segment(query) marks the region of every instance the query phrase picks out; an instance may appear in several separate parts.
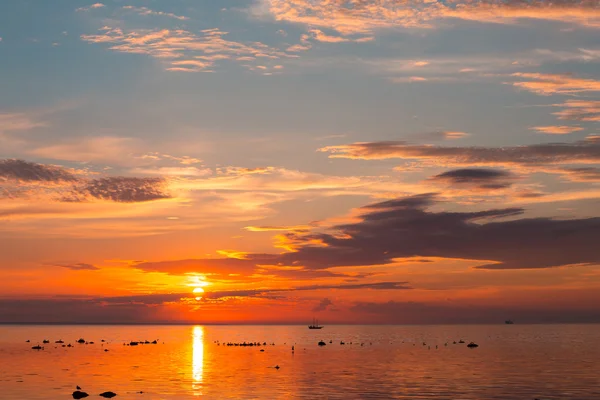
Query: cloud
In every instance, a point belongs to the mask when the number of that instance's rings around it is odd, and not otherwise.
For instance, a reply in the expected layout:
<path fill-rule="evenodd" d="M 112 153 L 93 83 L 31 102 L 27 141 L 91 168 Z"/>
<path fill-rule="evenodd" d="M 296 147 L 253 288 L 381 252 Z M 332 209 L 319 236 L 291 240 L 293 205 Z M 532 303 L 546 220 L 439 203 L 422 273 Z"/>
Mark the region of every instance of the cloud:
<path fill-rule="evenodd" d="M 74 182 L 78 179 L 71 171 L 59 166 L 39 164 L 15 159 L 0 160 L 0 181 L 5 180 L 13 180 L 21 182 Z"/>
<path fill-rule="evenodd" d="M 0 136 L 4 133 L 15 131 L 26 131 L 34 128 L 47 126 L 42 122 L 36 120 L 27 114 L 25 113 L 0 113 Z"/>
<path fill-rule="evenodd" d="M 254 42 L 246 44 L 225 39 L 227 33 L 216 28 L 203 30 L 200 36 L 182 29 L 173 30 L 167 29 L 145 29 L 127 30 L 120 28 L 103 27 L 100 34 L 90 35 L 81 35 L 81 39 L 86 42 L 96 44 L 110 44 L 109 50 L 127 53 L 143 54 L 163 60 L 168 70 L 192 72 L 208 71 L 214 66 L 216 61 L 239 57 L 253 57 L 259 64 L 291 56 L 284 52 L 260 42 Z"/>
<path fill-rule="evenodd" d="M 326 311 L 328 308 L 329 307 L 333 305 L 333 303 L 329 298 L 325 298 L 321 300 L 317 306 L 313 308 L 312 312 L 317 312 Z"/>
<path fill-rule="evenodd" d="M 311 229 L 312 225 L 299 225 L 295 226 L 248 226 L 243 228 L 251 232 L 263 232 L 286 231 L 305 231 Z"/>
<path fill-rule="evenodd" d="M 104 4 L 100 3 L 95 3 L 91 5 L 86 7 L 81 7 L 76 9 L 77 12 L 82 12 L 89 11 L 93 9 L 97 9 L 106 7 Z"/>
<path fill-rule="evenodd" d="M 593 28 L 600 28 L 600 13 L 594 0 L 569 0 L 565 1 L 535 0 L 527 2 L 516 0 L 487 0 L 443 2 L 424 0 L 380 0 L 375 2 L 365 0 L 341 1 L 273 0 L 261 0 L 255 11 L 262 14 L 266 12 L 276 20 L 329 29 L 336 31 L 342 35 L 370 35 L 379 30 L 403 28 L 433 28 L 438 21 L 451 18 L 477 22 L 510 24 L 525 20 L 554 21 L 581 25 Z"/>
<path fill-rule="evenodd" d="M 555 106 L 564 108 L 563 110 L 553 113 L 555 115 L 561 120 L 569 120 L 593 122 L 600 122 L 600 101 L 586 100 L 577 100 L 569 99 L 565 103 L 553 105 Z"/>
<path fill-rule="evenodd" d="M 199 177 L 204 177 L 212 175 L 212 170 L 208 168 L 200 168 L 194 167 L 188 166 L 190 167 L 143 167 L 133 168 L 130 173 L 137 174 L 157 175 L 164 176 L 176 176 Z"/>
<path fill-rule="evenodd" d="M 600 182 L 600 168 L 592 167 L 581 167 L 579 168 L 567 168 L 563 169 L 558 173 L 562 173 L 564 177 L 570 181 L 579 182 Z"/>
<path fill-rule="evenodd" d="M 142 16 L 163 16 L 173 18 L 180 20 L 188 20 L 189 18 L 184 16 L 180 16 L 175 14 L 161 11 L 155 11 L 150 9 L 146 7 L 124 6 L 123 9 L 132 11 Z"/>
<path fill-rule="evenodd" d="M 329 153 L 331 158 L 342 158 L 371 160 L 394 159 L 419 160 L 428 162 L 434 165 L 464 165 L 468 166 L 483 165 L 537 165 L 563 163 L 588 163 L 595 164 L 600 163 L 600 142 L 593 135 L 584 140 L 568 143 L 555 143 L 508 147 L 447 147 L 427 145 L 414 145 L 401 141 L 363 142 L 359 142 L 346 145 L 328 146 L 320 149 L 318 151 Z"/>
<path fill-rule="evenodd" d="M 430 179 L 433 181 L 444 183 L 451 185 L 471 187 L 481 190 L 488 190 L 503 189 L 511 186 L 514 182 L 514 176 L 510 173 L 505 171 L 489 169 L 481 169 L 468 168 L 464 169 L 452 170 L 434 176 Z"/>
<path fill-rule="evenodd" d="M 91 137 L 68 143 L 61 143 L 33 149 L 28 152 L 29 154 L 48 159 L 83 162 L 96 162 L 113 161 L 119 163 L 131 159 L 134 140 L 130 138 L 107 136 Z"/>
<path fill-rule="evenodd" d="M 368 205 L 361 209 L 357 222 L 333 226 L 324 232 L 290 233 L 282 236 L 293 251 L 269 257 L 251 254 L 245 255 L 248 260 L 261 260 L 261 264 L 300 266 L 310 269 L 326 269 L 334 267 L 353 266 L 387 265 L 394 264 L 394 260 L 410 257 L 435 257 L 472 260 L 480 260 L 479 269 L 531 269 L 557 267 L 577 264 L 588 265 L 600 263 L 600 254 L 597 250 L 597 242 L 600 235 L 600 218 L 559 220 L 550 218 L 515 218 L 525 212 L 520 208 L 491 209 L 482 211 L 462 212 L 433 211 L 427 210 L 435 204 L 436 197 L 430 193 Z"/>
<path fill-rule="evenodd" d="M 112 176 L 101 178 L 91 179 L 82 171 L 77 171 L 54 165 L 42 164 L 13 159 L 0 160 L 0 182 L 4 183 L 0 192 L 0 197 L 17 198 L 35 201 L 86 202 L 93 200 L 105 200 L 124 203 L 133 203 L 172 198 L 167 191 L 167 181 L 161 177 L 132 177 Z"/>
<path fill-rule="evenodd" d="M 74 264 L 50 264 L 57 267 L 59 267 L 66 268 L 75 271 L 84 271 L 86 270 L 91 271 L 99 270 L 101 269 L 91 264 L 83 263 L 76 263 Z"/>
<path fill-rule="evenodd" d="M 163 178 L 114 177 L 108 177 L 106 178 L 94 179 L 88 182 L 83 189 L 83 193 L 97 199 L 126 203 L 142 202 L 172 198 L 165 190 L 166 182 Z"/>
<path fill-rule="evenodd" d="M 522 81 L 512 83 L 513 86 L 524 89 L 537 94 L 546 96 L 556 94 L 571 95 L 588 92 L 600 92 L 600 81 L 592 79 L 577 78 L 571 75 L 548 74 L 536 73 L 513 73 L 512 77 L 526 79 Z"/>
<path fill-rule="evenodd" d="M 571 323 L 596 322 L 600 320 L 600 311 L 592 307 L 581 307 L 565 306 L 554 302 L 543 307 L 506 304 L 502 306 L 452 301 L 440 302 L 423 302 L 390 300 L 386 302 L 363 301 L 354 303 L 350 308 L 351 312 L 358 314 L 355 318 L 360 318 L 375 323 L 398 324 L 428 324 L 433 322 L 437 324 L 496 324 L 501 323 L 509 316 L 515 320 L 530 323 Z M 553 296 L 561 298 L 560 292 Z"/>
<path fill-rule="evenodd" d="M 437 141 L 452 140 L 461 139 L 469 136 L 469 134 L 464 132 L 454 131 L 435 131 L 431 132 L 428 132 L 411 135 L 411 138 L 415 140 L 420 142 L 427 141 Z"/>
<path fill-rule="evenodd" d="M 538 131 L 540 133 L 558 135 L 562 135 L 580 131 L 584 130 L 584 128 L 575 126 L 538 126 L 530 128 L 530 129 Z"/>
<path fill-rule="evenodd" d="M 368 36 L 367 37 L 363 36 L 358 38 L 350 38 L 346 37 L 336 36 L 329 35 L 318 29 L 309 29 L 310 34 L 311 34 L 313 39 L 320 42 L 332 43 L 351 42 L 366 42 L 374 40 L 374 37 Z"/>

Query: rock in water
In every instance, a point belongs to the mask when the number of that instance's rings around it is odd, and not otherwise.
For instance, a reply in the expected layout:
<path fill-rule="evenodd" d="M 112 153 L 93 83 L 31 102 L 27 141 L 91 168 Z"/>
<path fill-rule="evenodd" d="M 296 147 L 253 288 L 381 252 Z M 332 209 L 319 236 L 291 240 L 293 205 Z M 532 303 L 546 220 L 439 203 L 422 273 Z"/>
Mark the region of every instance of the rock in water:
<path fill-rule="evenodd" d="M 83 392 L 78 390 L 78 391 L 73 392 L 72 397 L 75 399 L 80 399 L 90 396 L 87 393 Z"/>
<path fill-rule="evenodd" d="M 99 396 L 106 398 L 112 398 L 116 396 L 117 396 L 117 394 L 113 392 L 109 391 L 102 393 Z"/>

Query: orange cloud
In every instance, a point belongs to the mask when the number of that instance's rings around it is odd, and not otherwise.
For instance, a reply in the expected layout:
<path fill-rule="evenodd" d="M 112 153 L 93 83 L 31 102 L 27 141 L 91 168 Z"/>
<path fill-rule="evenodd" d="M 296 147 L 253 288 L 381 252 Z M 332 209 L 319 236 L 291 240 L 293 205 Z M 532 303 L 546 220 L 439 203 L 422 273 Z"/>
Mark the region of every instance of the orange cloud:
<path fill-rule="evenodd" d="M 530 129 L 538 131 L 539 133 L 559 135 L 569 134 L 575 132 L 584 130 L 585 129 L 580 127 L 574 126 L 538 126 L 530 128 Z"/>
<path fill-rule="evenodd" d="M 600 27 L 600 11 L 595 0 L 576 0 L 568 2 L 557 2 L 549 0 L 535 0 L 528 2 L 517 1 L 491 0 L 444 2 L 425 0 L 380 0 L 376 1 L 356 0 L 344 1 L 270 0 L 262 0 L 262 10 L 267 10 L 276 20 L 298 23 L 308 26 L 325 28 L 334 30 L 345 36 L 357 34 L 370 34 L 379 29 L 387 29 L 400 27 L 409 28 L 432 28 L 437 20 L 452 18 L 478 22 L 510 24 L 525 19 L 553 21 L 576 24 L 594 28 Z"/>
<path fill-rule="evenodd" d="M 596 92 L 600 91 L 600 81 L 589 79 L 577 78 L 570 75 L 547 74 L 537 73 L 513 73 L 512 77 L 525 79 L 527 81 L 513 82 L 512 85 L 532 92 L 541 95 L 546 95 L 561 94 L 570 95 L 585 92 Z"/>
<path fill-rule="evenodd" d="M 563 110 L 553 113 L 555 115 L 562 120 L 571 120 L 593 122 L 600 122 L 600 101 L 586 100 L 578 100 L 568 99 L 565 103 L 559 104 L 555 104 L 556 107 L 563 107 Z"/>
<path fill-rule="evenodd" d="M 89 43 L 99 44 L 106 43 L 111 44 L 110 50 L 128 53 L 144 54 L 164 60 L 168 70 L 192 72 L 206 71 L 213 67 L 216 61 L 236 57 L 262 57 L 274 60 L 285 57 L 291 57 L 289 54 L 259 42 L 248 44 L 227 40 L 223 37 L 228 33 L 215 28 L 202 31 L 202 35 L 197 35 L 183 29 L 173 30 L 166 29 L 158 30 L 132 30 L 128 31 L 121 28 L 104 27 L 100 29 L 101 33 L 93 35 L 81 35 L 82 40 Z"/>

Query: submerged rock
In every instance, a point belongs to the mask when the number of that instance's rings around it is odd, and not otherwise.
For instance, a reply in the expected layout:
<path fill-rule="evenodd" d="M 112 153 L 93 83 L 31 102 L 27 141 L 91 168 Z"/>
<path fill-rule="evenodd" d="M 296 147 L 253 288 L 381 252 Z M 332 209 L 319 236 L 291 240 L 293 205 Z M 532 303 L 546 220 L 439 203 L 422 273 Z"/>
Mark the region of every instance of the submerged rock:
<path fill-rule="evenodd" d="M 317 345 L 321 346 L 325 346 L 327 344 L 323 341 L 321 341 L 317 343 L 319 344 Z"/>
<path fill-rule="evenodd" d="M 78 390 L 74 392 L 73 391 L 72 397 L 75 399 L 80 399 L 85 398 L 89 396 L 86 392 L 83 392 Z"/>

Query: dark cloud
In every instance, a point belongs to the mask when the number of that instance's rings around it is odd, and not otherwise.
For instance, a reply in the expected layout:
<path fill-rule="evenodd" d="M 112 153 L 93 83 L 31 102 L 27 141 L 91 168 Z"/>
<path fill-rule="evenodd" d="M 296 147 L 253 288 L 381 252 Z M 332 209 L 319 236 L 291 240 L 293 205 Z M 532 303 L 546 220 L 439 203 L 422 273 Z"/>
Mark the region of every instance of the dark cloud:
<path fill-rule="evenodd" d="M 390 301 L 386 302 L 358 302 L 351 307 L 350 311 L 373 323 L 400 324 L 477 324 L 485 323 L 492 324 L 499 324 L 510 318 L 518 322 L 529 323 L 594 323 L 600 321 L 600 310 L 596 307 L 566 307 L 555 304 L 551 304 L 546 307 L 532 306 L 528 307 L 511 305 L 507 306 L 496 305 L 458 304 L 451 302 L 432 304 L 415 302 Z"/>
<path fill-rule="evenodd" d="M 83 189 L 84 193 L 94 198 L 126 203 L 143 202 L 170 198 L 171 196 L 165 191 L 166 181 L 161 178 L 116 177 L 106 177 L 108 178 L 95 179 L 88 182 Z"/>
<path fill-rule="evenodd" d="M 335 158 L 370 159 L 426 159 L 436 164 L 473 165 L 536 165 L 560 163 L 600 163 L 600 137 L 591 136 L 583 140 L 571 143 L 554 143 L 507 147 L 448 147 L 424 145 L 416 145 L 401 141 L 365 142 L 346 145 L 324 147 L 319 150 L 328 153 Z"/>
<path fill-rule="evenodd" d="M 421 257 L 435 257 L 478 260 L 483 260 L 479 268 L 492 269 L 520 269 L 556 267 L 573 264 L 591 264 L 600 263 L 600 254 L 597 250 L 597 244 L 600 240 L 600 218 L 561 220 L 546 218 L 514 219 L 525 211 L 519 208 L 495 209 L 476 212 L 436 212 L 427 210 L 435 201 L 435 196 L 430 194 L 392 200 L 363 207 L 360 222 L 331 227 L 332 233 L 315 233 L 308 235 L 290 233 L 285 236 L 297 251 L 278 255 L 279 262 L 288 265 L 302 265 L 310 269 L 323 269 L 341 266 L 379 265 L 392 264 L 396 258 Z M 325 245 L 312 246 L 316 239 Z"/>
<path fill-rule="evenodd" d="M 470 187 L 485 190 L 503 189 L 512 186 L 515 177 L 511 173 L 501 170 L 487 169 L 467 168 L 448 171 L 432 177 L 431 180 L 451 185 Z"/>
<path fill-rule="evenodd" d="M 567 168 L 563 170 L 564 174 L 568 180 L 572 181 L 581 182 L 600 182 L 600 168 L 594 167 L 582 167 L 578 168 Z"/>
<path fill-rule="evenodd" d="M 63 167 L 39 164 L 16 159 L 0 160 L 0 180 L 14 180 L 22 182 L 73 182 L 77 181 L 77 177 Z"/>
<path fill-rule="evenodd" d="M 77 176 L 64 167 L 41 164 L 20 160 L 9 159 L 0 161 L 0 182 L 7 182 L 0 192 L 0 198 L 34 198 L 38 196 L 54 201 L 71 202 L 83 202 L 96 199 L 127 203 L 142 202 L 171 198 L 170 194 L 166 190 L 168 181 L 159 177 L 108 177 L 96 179 L 89 179 L 82 176 Z M 40 183 L 56 183 L 55 187 L 40 187 Z"/>
<path fill-rule="evenodd" d="M 101 269 L 91 264 L 83 263 L 76 263 L 74 264 L 50 264 L 54 266 L 65 268 L 76 271 L 89 270 L 93 271 L 94 270 L 99 270 Z"/>
<path fill-rule="evenodd" d="M 329 307 L 333 305 L 333 303 L 329 298 L 325 298 L 321 300 L 317 306 L 312 309 L 313 312 L 317 312 L 326 311 L 328 308 Z"/>

